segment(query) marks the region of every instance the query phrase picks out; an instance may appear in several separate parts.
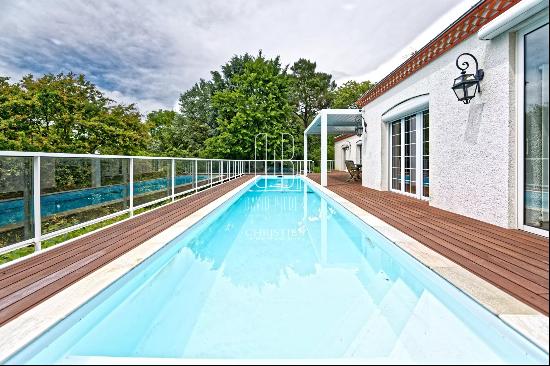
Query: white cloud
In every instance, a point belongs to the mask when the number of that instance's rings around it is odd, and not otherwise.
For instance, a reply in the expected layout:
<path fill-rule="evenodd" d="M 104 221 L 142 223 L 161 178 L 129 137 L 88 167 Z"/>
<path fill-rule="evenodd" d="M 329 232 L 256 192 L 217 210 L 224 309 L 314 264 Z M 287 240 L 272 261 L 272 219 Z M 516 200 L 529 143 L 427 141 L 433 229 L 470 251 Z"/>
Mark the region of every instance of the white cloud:
<path fill-rule="evenodd" d="M 200 78 L 209 78 L 209 71 L 217 69 L 233 55 L 248 52 L 256 54 L 260 48 L 269 57 L 280 55 L 283 63 L 291 63 L 302 57 L 315 60 L 322 71 L 332 73 L 337 80 L 344 80 L 355 75 L 381 78 L 375 71 L 412 42 L 423 31 L 455 5 L 454 0 L 426 0 L 414 2 L 399 0 L 382 2 L 373 0 L 280 0 L 276 1 L 248 0 L 166 0 L 162 1 L 140 0 L 125 2 L 110 0 L 95 1 L 73 0 L 25 0 L 8 2 L 0 0 L 0 74 L 18 78 L 25 73 L 41 74 L 47 72 L 82 72 L 115 99 L 126 102 L 136 102 L 143 113 L 160 107 L 172 109 L 180 94 Z"/>
<path fill-rule="evenodd" d="M 479 0 L 464 0 L 458 3 L 435 21 L 427 28 L 417 36 L 408 44 L 400 50 L 394 54 L 391 58 L 384 62 L 374 69 L 364 74 L 342 79 L 341 82 L 351 79 L 360 80 L 372 80 L 379 81 L 404 62 L 410 57 L 412 53 L 417 51 L 427 44 L 469 9 L 476 4 Z"/>

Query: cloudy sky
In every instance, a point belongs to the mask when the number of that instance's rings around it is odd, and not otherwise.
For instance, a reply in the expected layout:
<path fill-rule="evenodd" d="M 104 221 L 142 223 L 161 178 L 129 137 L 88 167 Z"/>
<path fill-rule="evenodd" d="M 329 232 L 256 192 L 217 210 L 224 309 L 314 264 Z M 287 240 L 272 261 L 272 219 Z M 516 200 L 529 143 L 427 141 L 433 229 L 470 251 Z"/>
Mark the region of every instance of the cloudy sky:
<path fill-rule="evenodd" d="M 255 54 L 260 49 L 269 57 L 280 55 L 284 65 L 303 57 L 316 61 L 320 70 L 331 73 L 338 82 L 352 79 L 377 81 L 442 30 L 477 1 L 471 0 L 245 0 L 144 0 L 129 1 L 109 0 L 0 0 L 0 74 L 17 80 L 26 73 L 36 74 L 67 72 L 83 73 L 110 96 L 121 102 L 136 102 L 143 113 L 158 108 L 174 108 L 180 93 L 190 87 L 200 78 L 209 78 L 209 71 L 218 68 L 233 55 L 247 52 Z"/>

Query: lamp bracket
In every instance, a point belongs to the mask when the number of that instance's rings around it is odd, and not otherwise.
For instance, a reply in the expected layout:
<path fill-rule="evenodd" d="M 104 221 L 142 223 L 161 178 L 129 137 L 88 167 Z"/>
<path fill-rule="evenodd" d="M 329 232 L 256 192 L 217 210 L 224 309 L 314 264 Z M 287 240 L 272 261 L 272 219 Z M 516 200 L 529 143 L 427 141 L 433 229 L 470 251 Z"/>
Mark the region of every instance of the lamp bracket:
<path fill-rule="evenodd" d="M 468 61 L 462 61 L 460 64 L 459 61 L 463 56 L 469 56 L 474 61 L 475 65 L 475 73 L 474 75 L 478 82 L 478 90 L 481 95 L 481 90 L 479 81 L 483 80 L 484 76 L 484 70 L 479 68 L 478 62 L 475 56 L 474 56 L 470 53 L 465 52 L 459 55 L 456 60 L 456 67 L 461 70 L 461 74 L 466 74 L 466 70 L 468 69 L 470 65 Z"/>

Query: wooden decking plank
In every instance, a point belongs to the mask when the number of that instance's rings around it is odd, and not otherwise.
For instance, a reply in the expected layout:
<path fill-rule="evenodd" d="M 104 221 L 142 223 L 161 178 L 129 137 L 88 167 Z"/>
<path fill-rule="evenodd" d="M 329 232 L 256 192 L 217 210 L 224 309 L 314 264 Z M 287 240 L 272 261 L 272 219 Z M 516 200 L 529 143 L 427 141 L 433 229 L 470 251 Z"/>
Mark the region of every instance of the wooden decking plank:
<path fill-rule="evenodd" d="M 440 218 L 437 214 L 442 210 L 434 208 L 428 207 L 425 201 L 420 201 L 423 205 L 400 205 L 405 208 L 415 210 L 415 213 L 439 224 L 450 225 L 457 230 L 458 230 L 468 233 L 477 237 L 505 247 L 512 250 L 517 249 L 517 241 L 509 240 L 501 235 L 496 236 L 491 234 L 486 231 L 474 230 L 466 224 L 460 221 L 450 219 L 450 215 L 445 215 L 447 219 Z M 523 252 L 527 251 L 534 259 L 538 259 L 534 256 L 548 255 L 548 247 L 544 250 L 540 248 L 532 247 L 525 248 L 524 245 Z M 381 202 L 388 200 L 381 196 L 369 200 Z M 541 261 L 544 263 L 548 263 L 548 261 Z M 516 252 L 521 253 L 518 249 Z"/>
<path fill-rule="evenodd" d="M 380 194 L 373 194 L 371 190 L 364 190 L 360 192 L 367 195 L 371 198 L 375 197 L 381 200 L 394 202 L 401 206 L 419 207 L 432 217 L 443 216 L 448 222 L 454 222 L 458 225 L 466 225 L 470 230 L 474 230 L 485 235 L 492 234 L 497 235 L 494 237 L 512 244 L 516 244 L 515 239 L 522 240 L 523 243 L 536 249 L 541 250 L 547 255 L 549 251 L 548 245 L 541 238 L 537 237 L 533 234 L 516 230 L 507 230 L 506 236 L 502 236 L 502 228 L 470 218 L 439 209 L 428 205 L 427 201 L 417 200 L 417 199 L 389 192 L 375 191 Z M 334 187 L 341 186 L 345 189 L 346 184 L 336 184 Z M 394 196 L 402 196 L 397 198 Z"/>
<path fill-rule="evenodd" d="M 405 214 L 401 213 L 399 222 L 394 220 L 394 226 L 398 225 L 404 229 L 403 231 L 407 233 L 417 240 L 421 241 L 414 236 L 418 234 L 420 239 L 428 239 L 445 247 L 463 257 L 473 260 L 487 268 L 489 270 L 506 277 L 519 284 L 522 284 L 531 291 L 538 293 L 544 292 L 546 288 L 541 285 L 547 282 L 544 278 L 538 278 L 536 282 L 530 277 L 528 281 L 524 281 L 526 275 L 533 278 L 531 273 L 519 267 L 514 266 L 497 258 L 493 258 L 489 261 L 490 257 L 486 252 L 479 251 L 469 245 L 459 241 L 453 237 L 441 235 L 441 232 L 426 228 L 426 223 L 418 223 L 411 220 Z M 376 206 L 369 205 L 363 202 L 368 209 L 366 210 L 372 212 L 380 218 L 388 220 L 393 218 L 393 215 L 387 213 L 388 210 L 382 211 Z"/>
<path fill-rule="evenodd" d="M 497 262 L 501 260 L 515 266 L 525 267 L 529 272 L 525 274 L 528 279 L 532 273 L 543 278 L 533 278 L 532 280 L 546 283 L 548 279 L 548 275 L 547 264 L 543 262 L 520 254 L 515 251 L 508 250 L 508 248 L 500 246 L 489 241 L 484 241 L 474 236 L 466 236 L 464 232 L 455 230 L 444 222 L 434 220 L 435 224 L 431 223 L 430 220 L 425 220 L 424 217 L 416 217 L 415 221 L 421 223 L 424 228 L 429 228 L 436 232 L 440 233 L 446 237 L 451 237 L 450 233 L 454 234 L 452 237 L 467 245 L 470 249 L 467 250 L 484 258 L 488 255 L 495 256 Z M 408 208 L 403 208 L 399 210 L 399 214 L 404 215 L 408 214 Z M 387 208 L 384 210 L 397 213 L 395 209 L 391 208 Z"/>
<path fill-rule="evenodd" d="M 407 212 L 407 208 L 397 209 L 390 207 L 383 208 L 384 214 L 391 213 L 409 221 L 414 225 L 417 225 L 423 229 L 441 237 L 441 238 L 454 241 L 454 244 L 481 258 L 488 259 L 488 256 L 494 256 L 494 261 L 505 267 L 510 269 L 525 277 L 542 285 L 547 284 L 547 271 L 531 266 L 531 263 L 518 260 L 511 256 L 507 256 L 500 251 L 490 247 L 492 246 L 486 243 L 485 246 L 471 238 L 467 238 L 462 235 L 448 235 L 449 231 L 442 225 L 433 225 L 419 217 L 411 217 Z M 360 197 L 349 195 L 345 196 L 359 201 L 366 205 L 364 200 Z M 378 206 L 369 202 L 371 209 Z M 540 267 L 548 268 L 545 265 Z M 524 267 L 529 271 L 524 271 Z"/>
<path fill-rule="evenodd" d="M 538 250 L 535 253 L 541 256 L 542 259 L 541 262 L 546 263 L 548 260 L 548 248 L 544 249 L 546 250 Z M 441 220 L 443 219 L 427 214 L 425 216 L 431 220 L 432 219 L 436 220 L 440 223 L 444 223 L 447 221 Z M 540 242 L 544 243 L 546 241 L 539 239 Z M 517 246 L 517 241 L 512 243 L 515 244 L 513 245 Z M 332 189 L 337 193 L 338 189 Z M 512 247 L 505 245 L 505 247 L 510 248 Z M 504 229 L 498 228 L 501 230 L 506 230 L 508 229 Z M 480 236 L 478 237 L 485 238 L 484 236 Z M 492 240 L 492 242 L 496 242 L 496 240 Z M 462 226 L 456 225 L 457 227 L 461 227 Z M 466 227 L 464 227 L 464 230 L 466 230 Z M 488 237 L 491 238 L 495 238 L 493 237 Z M 509 230 L 507 231 L 511 231 L 513 230 Z M 358 192 L 353 192 L 356 193 Z"/>
<path fill-rule="evenodd" d="M 502 228 L 470 218 L 432 207 L 426 202 L 394 193 L 378 191 L 366 188 L 356 183 L 345 183 L 345 174 L 329 174 L 329 189 L 354 203 L 432 249 L 512 295 L 548 315 L 548 243 L 546 239 L 521 231 Z M 319 181 L 319 175 L 313 173 L 310 178 Z"/>
<path fill-rule="evenodd" d="M 88 246 L 90 242 L 94 242 L 94 246 L 126 233 L 134 229 L 144 225 L 157 218 L 161 218 L 166 212 L 170 212 L 183 206 L 194 208 L 197 204 L 201 205 L 204 200 L 208 200 L 210 196 L 201 194 L 208 191 L 202 191 L 197 193 L 197 197 L 192 196 L 176 201 L 170 211 L 166 210 L 167 206 L 161 207 L 154 211 L 145 213 L 131 220 L 115 224 L 115 225 L 80 239 L 78 239 L 68 245 L 59 247 L 55 247 L 50 251 L 48 256 L 37 256 L 4 269 L 0 273 L 0 278 L 4 279 L 17 273 L 22 270 L 26 271 L 31 270 L 33 266 L 42 264 L 45 261 L 49 261 L 54 259 L 58 256 L 66 256 L 73 251 L 80 251 L 84 246 Z M 195 198 L 192 200 L 186 200 L 189 198 Z"/>
<path fill-rule="evenodd" d="M 78 255 L 76 250 L 82 247 L 83 243 L 71 242 L 67 247 L 77 243 L 75 248 L 71 249 L 74 255 L 61 265 L 56 265 L 64 257 L 53 251 L 43 253 L 29 260 L 29 269 L 25 268 L 25 260 L 17 264 L 19 270 L 26 274 L 33 270 L 41 272 L 38 276 L 31 274 L 33 281 L 15 281 L 8 286 L 9 290 L 2 288 L 0 299 L 0 325 L 50 297 L 76 281 L 100 268 L 191 214 L 246 181 L 248 177 L 242 177 L 220 185 L 211 190 L 201 192 L 177 201 L 171 205 L 163 207 L 122 223 L 117 224 L 106 230 L 112 229 L 119 225 L 129 227 L 123 231 L 114 230 L 115 237 L 108 235 L 107 245 L 100 247 L 91 246 L 92 251 L 86 251 L 86 255 Z M 0 281 L 5 280 L 5 276 L 16 278 L 6 270 L 0 274 Z M 89 243 L 92 235 L 81 240 Z M 41 256 L 45 256 L 40 261 L 35 259 Z M 49 271 L 44 271 L 44 266 L 48 266 Z M 53 258 L 48 257 L 53 253 Z"/>
<path fill-rule="evenodd" d="M 6 294 L 33 283 L 35 281 L 69 265 L 73 262 L 78 261 L 97 252 L 112 245 L 112 240 L 118 240 L 125 237 L 124 235 L 139 236 L 143 233 L 157 233 L 159 223 L 167 222 L 174 223 L 196 210 L 183 206 L 174 208 L 169 214 L 162 216 L 155 215 L 152 219 L 146 221 L 141 225 L 123 233 L 117 232 L 112 237 L 110 236 L 101 241 L 93 242 L 93 246 L 88 245 L 84 250 L 80 250 L 76 249 L 64 254 L 61 258 L 55 257 L 32 267 L 26 271 L 22 271 L 14 275 L 0 279 L 0 299 Z M 30 276 L 27 272 L 31 272 Z"/>

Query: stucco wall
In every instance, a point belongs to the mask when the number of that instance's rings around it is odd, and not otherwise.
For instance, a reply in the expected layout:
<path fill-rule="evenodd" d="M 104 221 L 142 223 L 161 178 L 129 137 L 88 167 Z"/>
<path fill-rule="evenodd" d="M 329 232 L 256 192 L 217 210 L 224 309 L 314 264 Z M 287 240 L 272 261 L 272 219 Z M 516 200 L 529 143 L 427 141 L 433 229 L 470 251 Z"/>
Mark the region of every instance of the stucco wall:
<path fill-rule="evenodd" d="M 335 159 L 335 170 L 343 171 L 347 170 L 345 166 L 344 159 L 344 152 L 345 154 L 345 160 L 351 160 L 355 162 L 355 163 L 359 163 L 359 155 L 357 152 L 357 142 L 361 140 L 361 137 L 353 136 L 348 138 L 335 142 L 335 147 L 334 151 Z M 350 148 L 344 150 L 342 146 L 350 146 Z"/>
<path fill-rule="evenodd" d="M 429 92 L 430 128 L 430 205 L 505 227 L 514 227 L 516 219 L 516 199 L 515 84 L 515 40 L 513 34 L 506 33 L 490 41 L 482 41 L 473 36 L 465 41 L 364 107 L 364 116 L 368 124 L 364 142 L 364 165 L 362 182 L 365 186 L 381 190 L 388 190 L 388 125 L 381 121 L 381 115 L 391 107 L 409 98 Z M 474 98 L 469 105 L 458 102 L 451 88 L 452 82 L 460 73 L 455 64 L 456 57 L 463 52 L 469 52 L 476 56 L 480 65 L 485 71 L 485 77 L 481 84 L 482 93 Z"/>

